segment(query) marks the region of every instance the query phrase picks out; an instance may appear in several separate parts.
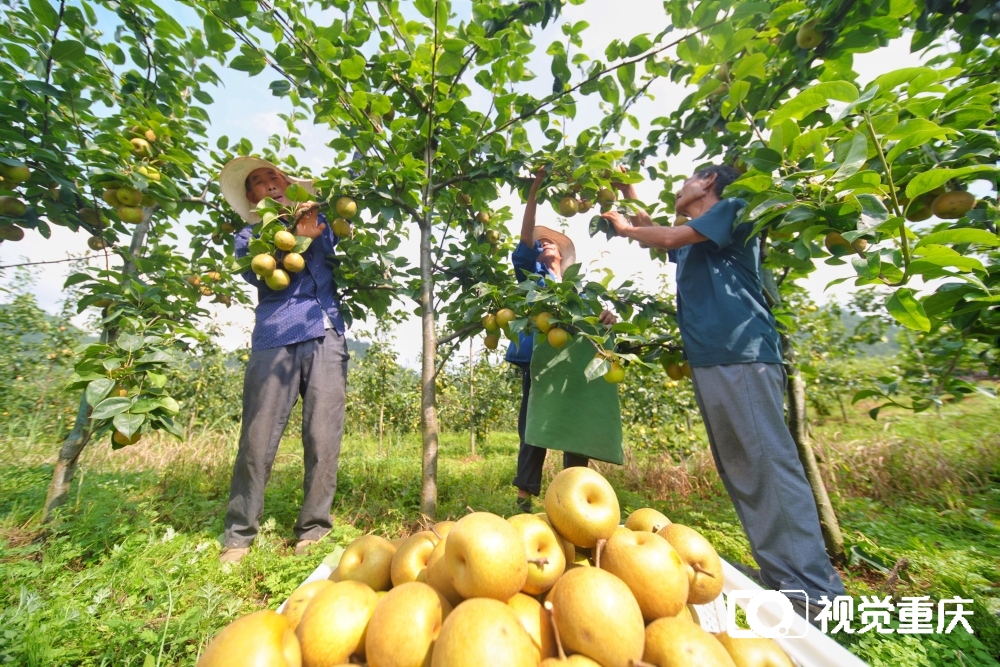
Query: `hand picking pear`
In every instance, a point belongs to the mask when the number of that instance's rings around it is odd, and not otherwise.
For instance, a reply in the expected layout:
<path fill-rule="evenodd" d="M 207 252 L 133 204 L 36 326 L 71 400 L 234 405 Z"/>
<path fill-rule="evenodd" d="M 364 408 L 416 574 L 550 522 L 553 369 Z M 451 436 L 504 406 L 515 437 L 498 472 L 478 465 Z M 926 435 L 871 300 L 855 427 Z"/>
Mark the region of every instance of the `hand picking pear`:
<path fill-rule="evenodd" d="M 688 579 L 687 568 L 676 550 L 664 539 L 655 533 L 622 531 L 614 533 L 602 551 L 601 567 L 620 578 L 630 589 L 638 603 L 645 621 L 649 622 L 665 616 L 674 616 L 683 610 L 688 598 Z"/>
<path fill-rule="evenodd" d="M 688 602 L 692 604 L 706 604 L 717 598 L 722 591 L 723 582 L 722 562 L 713 546 L 697 531 L 685 525 L 673 523 L 660 530 L 658 534 L 666 539 L 677 551 L 688 568 L 689 588 Z"/>
<path fill-rule="evenodd" d="M 536 516 L 529 514 L 518 514 L 506 520 L 518 530 L 525 544 L 528 567 L 528 575 L 522 591 L 530 595 L 537 595 L 549 590 L 563 573 L 566 565 L 565 556 L 558 537 L 547 522 Z"/>
<path fill-rule="evenodd" d="M 723 632 L 714 635 L 719 642 L 723 645 L 737 667 L 794 667 L 791 660 L 774 640 L 760 637 L 746 638 L 732 638 L 727 633 Z"/>
<path fill-rule="evenodd" d="M 263 610 L 240 618 L 228 625 L 211 641 L 198 661 L 197 667 L 227 667 L 231 665 L 266 665 L 276 667 L 302 667 L 299 642 L 284 616 L 270 610 Z"/>
<path fill-rule="evenodd" d="M 444 619 L 450 611 L 450 605 L 432 588 L 426 584 L 417 582 L 408 582 L 392 589 L 379 601 L 371 618 L 365 638 L 366 656 L 369 667 L 423 667 L 429 660 L 433 645 L 441 630 Z"/>
<path fill-rule="evenodd" d="M 485 598 L 473 598 L 459 604 L 445 621 L 434 647 L 431 667 L 467 667 L 485 665 L 502 665 L 506 667 L 535 667 L 538 663 L 534 646 L 529 635 L 524 629 L 514 612 L 503 602 Z"/>
<path fill-rule="evenodd" d="M 688 667 L 694 665 L 702 667 L 736 667 L 721 643 L 712 635 L 693 623 L 684 618 L 659 618 L 645 629 L 645 648 L 642 660 L 660 667 Z"/>
<path fill-rule="evenodd" d="M 522 593 L 517 593 L 511 599 L 507 601 L 507 605 L 512 609 L 531 639 L 539 660 L 557 655 L 556 646 L 550 615 L 536 599 Z"/>
<path fill-rule="evenodd" d="M 364 658 L 365 646 L 365 634 L 379 598 L 377 593 L 365 584 L 355 581 L 342 581 L 317 594 L 306 608 L 296 632 L 302 649 L 302 667 L 330 667 L 348 662 L 352 654 Z M 241 663 L 227 662 L 228 666 Z"/>
<path fill-rule="evenodd" d="M 376 591 L 385 591 L 391 587 L 391 563 L 396 550 L 388 539 L 375 535 L 365 535 L 353 541 L 345 550 L 337 568 L 339 581 L 353 580 L 363 582 Z"/>
<path fill-rule="evenodd" d="M 445 561 L 455 590 L 465 598 L 485 597 L 505 602 L 524 587 L 528 574 L 528 566 L 524 541 L 516 528 L 499 516 L 485 512 L 475 512 L 460 519 L 447 536 L 445 551 Z"/>
<path fill-rule="evenodd" d="M 641 609 L 628 586 L 617 577 L 601 569 L 580 567 L 566 572 L 555 585 L 551 601 L 555 614 L 555 623 L 563 645 L 569 652 L 584 654 L 605 667 L 630 667 L 630 663 L 641 659 L 644 641 L 644 627 Z"/>
<path fill-rule="evenodd" d="M 286 617 L 289 626 L 292 631 L 295 631 L 307 606 L 318 593 L 335 584 L 328 580 L 320 580 L 304 584 L 294 591 L 287 600 L 281 613 Z"/>
<path fill-rule="evenodd" d="M 656 533 L 662 528 L 672 523 L 667 517 L 655 509 L 649 508 L 641 508 L 631 513 L 625 522 L 624 527 L 634 531 L 643 531 Z"/>
<path fill-rule="evenodd" d="M 430 555 L 439 540 L 429 531 L 420 531 L 405 539 L 398 547 L 392 559 L 390 570 L 392 585 L 397 586 L 409 582 L 419 581 L 422 573 L 426 580 L 426 569 Z"/>
<path fill-rule="evenodd" d="M 594 547 L 599 540 L 605 540 L 611 536 L 620 523 L 620 509 L 617 497 L 609 482 L 599 473 L 587 467 L 572 467 L 564 470 L 555 477 L 546 491 L 544 504 L 548 520 L 558 533 L 578 547 Z"/>

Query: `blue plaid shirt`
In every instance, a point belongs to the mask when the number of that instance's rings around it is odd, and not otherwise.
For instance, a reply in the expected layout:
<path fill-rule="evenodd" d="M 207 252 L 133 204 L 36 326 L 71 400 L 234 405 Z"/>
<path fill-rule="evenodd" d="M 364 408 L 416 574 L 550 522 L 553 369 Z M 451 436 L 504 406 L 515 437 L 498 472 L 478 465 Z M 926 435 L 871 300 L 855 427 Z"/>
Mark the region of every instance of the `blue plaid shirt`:
<path fill-rule="evenodd" d="M 258 289 L 258 304 L 255 310 L 255 324 L 252 336 L 252 349 L 266 349 L 284 346 L 323 337 L 327 328 L 333 328 L 342 336 L 345 332 L 345 323 L 339 309 L 339 300 L 334 288 L 332 272 L 325 260 L 327 254 L 331 253 L 339 240 L 327 225 L 304 253 L 305 269 L 297 273 L 289 273 L 290 283 L 286 290 L 273 291 L 251 269 L 242 276 Z M 248 225 L 237 233 L 235 240 L 235 256 L 239 258 L 247 255 L 253 225 Z M 318 220 L 326 224 L 326 216 L 320 212 Z"/>

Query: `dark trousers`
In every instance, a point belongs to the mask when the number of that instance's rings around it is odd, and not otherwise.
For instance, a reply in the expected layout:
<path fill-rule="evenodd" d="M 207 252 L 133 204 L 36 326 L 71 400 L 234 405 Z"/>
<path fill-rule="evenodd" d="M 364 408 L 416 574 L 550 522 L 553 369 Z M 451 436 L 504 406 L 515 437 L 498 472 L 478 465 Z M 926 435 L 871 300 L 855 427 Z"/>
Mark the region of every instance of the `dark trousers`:
<path fill-rule="evenodd" d="M 304 453 L 304 499 L 294 530 L 299 540 L 320 538 L 332 528 L 330 512 L 336 488 L 338 466 L 346 403 L 346 381 L 349 356 L 345 337 L 328 328 L 325 337 L 276 348 L 252 351 L 244 381 L 241 435 L 231 483 L 230 499 L 225 520 L 224 547 L 248 547 L 258 532 L 264 504 L 264 488 L 269 478 L 280 442 L 292 409 L 300 396 L 303 400 L 302 417 L 302 433 Z"/>
<path fill-rule="evenodd" d="M 530 371 L 526 368 L 522 368 L 522 395 L 518 421 L 518 430 L 520 442 L 516 475 L 513 481 L 514 486 L 533 495 L 539 495 L 541 490 L 541 481 L 544 463 L 547 452 L 546 448 L 530 445 L 525 442 L 526 419 L 531 381 Z M 563 468 L 576 467 L 587 467 L 589 463 L 588 457 L 568 452 L 563 452 Z"/>

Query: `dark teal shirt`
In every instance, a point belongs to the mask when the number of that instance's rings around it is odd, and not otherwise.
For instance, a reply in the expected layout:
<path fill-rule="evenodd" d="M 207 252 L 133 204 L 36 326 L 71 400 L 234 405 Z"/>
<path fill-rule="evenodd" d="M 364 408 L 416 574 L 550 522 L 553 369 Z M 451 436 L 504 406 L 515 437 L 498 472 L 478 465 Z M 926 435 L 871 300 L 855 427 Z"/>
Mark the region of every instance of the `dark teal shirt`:
<path fill-rule="evenodd" d="M 671 260 L 676 262 L 678 322 L 687 360 L 694 367 L 747 363 L 782 363 L 781 344 L 774 319 L 764 299 L 760 269 L 760 241 L 758 235 L 751 236 L 753 224 L 744 222 L 734 228 L 735 217 L 746 204 L 742 199 L 724 199 L 702 215 L 686 224 L 708 238 L 706 241 L 683 247 L 670 253 Z"/>

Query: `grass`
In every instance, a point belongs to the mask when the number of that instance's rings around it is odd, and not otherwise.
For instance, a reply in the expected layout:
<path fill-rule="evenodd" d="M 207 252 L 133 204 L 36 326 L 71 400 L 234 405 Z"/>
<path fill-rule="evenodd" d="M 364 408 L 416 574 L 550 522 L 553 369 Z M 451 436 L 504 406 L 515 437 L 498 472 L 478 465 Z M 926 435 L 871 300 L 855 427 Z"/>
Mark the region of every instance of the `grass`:
<path fill-rule="evenodd" d="M 206 433 L 186 442 L 156 440 L 113 453 L 103 444 L 86 451 L 67 504 L 44 530 L 36 520 L 52 470 L 54 444 L 9 439 L 2 446 L 5 462 L 0 473 L 0 655 L 0 665 L 193 665 L 206 642 L 224 625 L 241 614 L 278 605 L 333 547 L 371 530 L 393 537 L 418 527 L 420 460 L 417 438 L 394 441 L 386 457 L 375 457 L 376 443 L 351 437 L 345 442 L 334 509 L 336 527 L 320 548 L 306 557 L 292 557 L 292 530 L 301 497 L 301 449 L 292 438 L 283 442 L 266 495 L 264 527 L 249 557 L 236 566 L 220 566 L 217 561 L 236 433 Z M 859 411 L 848 424 L 835 419 L 815 427 L 816 444 L 847 541 L 865 555 L 842 571 L 850 594 L 961 596 L 975 598 L 974 637 L 960 631 L 948 636 L 866 635 L 847 638 L 846 645 L 873 665 L 996 665 L 1000 650 L 1000 421 L 997 403 L 979 399 L 945 407 L 941 414 L 887 415 L 873 423 Z M 752 564 L 748 543 L 703 447 L 683 461 L 664 455 L 635 455 L 623 467 L 601 466 L 618 490 L 623 511 L 649 505 L 701 530 L 728 560 Z M 443 437 L 439 475 L 439 517 L 460 517 L 468 507 L 511 515 L 517 436 L 501 433 L 478 445 L 478 457 L 468 457 L 468 436 L 448 433 Z M 551 456 L 545 478 L 555 473 L 556 456 Z M 901 577 L 886 577 L 894 565 Z"/>

